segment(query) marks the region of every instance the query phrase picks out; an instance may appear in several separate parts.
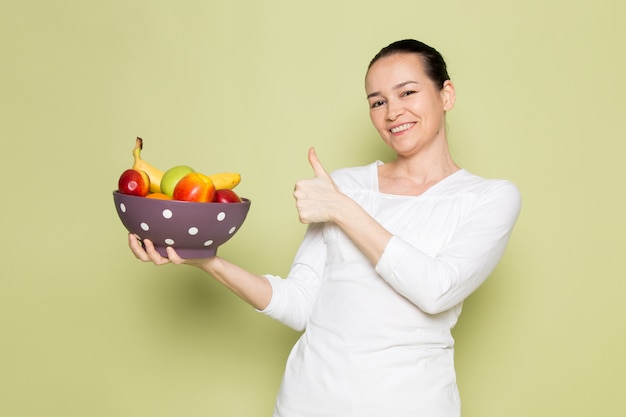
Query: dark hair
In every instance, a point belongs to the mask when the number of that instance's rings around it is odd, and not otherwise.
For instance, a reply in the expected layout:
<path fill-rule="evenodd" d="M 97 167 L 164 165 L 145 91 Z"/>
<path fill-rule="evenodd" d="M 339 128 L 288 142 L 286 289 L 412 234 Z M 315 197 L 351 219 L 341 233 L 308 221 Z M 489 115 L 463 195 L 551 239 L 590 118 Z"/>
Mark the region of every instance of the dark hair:
<path fill-rule="evenodd" d="M 406 39 L 394 42 L 383 48 L 377 53 L 368 65 L 368 71 L 374 63 L 380 59 L 392 55 L 402 53 L 411 53 L 419 55 L 424 65 L 426 74 L 439 88 L 443 88 L 444 82 L 450 79 L 447 70 L 447 66 L 442 56 L 437 50 L 422 42 L 411 39 Z"/>

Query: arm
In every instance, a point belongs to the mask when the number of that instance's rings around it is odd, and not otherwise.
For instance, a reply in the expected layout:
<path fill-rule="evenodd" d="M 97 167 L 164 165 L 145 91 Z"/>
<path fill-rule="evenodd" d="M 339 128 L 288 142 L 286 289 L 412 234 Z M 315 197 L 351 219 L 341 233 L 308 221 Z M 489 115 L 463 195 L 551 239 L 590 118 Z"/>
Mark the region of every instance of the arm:
<path fill-rule="evenodd" d="M 399 238 L 394 236 L 389 242 L 376 267 L 378 274 L 397 291 L 427 313 L 436 314 L 447 310 L 460 303 L 486 280 L 502 257 L 520 209 L 520 196 L 516 187 L 507 182 L 500 182 L 496 187 L 480 199 L 465 218 L 446 246 L 442 248 L 433 256 L 428 255 Z"/>
<path fill-rule="evenodd" d="M 205 271 L 253 307 L 267 315 L 298 331 L 304 329 L 309 318 L 321 282 L 326 261 L 326 251 L 323 236 L 323 223 L 309 225 L 286 280 L 274 275 L 255 275 L 219 257 L 200 259 L 181 259 L 173 248 L 167 248 L 168 258 L 163 257 L 156 251 L 151 241 L 145 240 L 142 244 L 135 235 L 129 234 L 129 246 L 137 258 L 145 262 L 152 262 L 157 265 L 170 263 L 191 265 Z"/>
<path fill-rule="evenodd" d="M 339 190 L 319 162 L 313 150 L 309 151 L 309 160 L 315 172 L 314 178 L 299 181 L 294 192 L 301 221 L 307 223 L 331 221 L 336 223 L 370 261 L 381 277 L 397 291 L 427 313 L 435 314 L 446 310 L 461 302 L 482 283 L 493 270 L 502 255 L 519 212 L 520 202 L 519 191 L 509 182 L 498 182 L 498 188 L 486 193 L 465 219 L 455 236 L 450 239 L 450 244 L 434 256 L 430 256 L 390 233 L 355 202 Z"/>
<path fill-rule="evenodd" d="M 266 276 L 272 286 L 273 295 L 269 304 L 263 313 L 298 331 L 303 330 L 307 324 L 323 278 L 326 262 L 326 244 L 323 237 L 324 223 L 309 224 L 303 240 L 296 254 L 288 275 L 285 279 L 275 276 Z"/>
<path fill-rule="evenodd" d="M 135 235 L 129 234 L 129 246 L 137 258 L 145 262 L 152 262 L 159 266 L 167 263 L 180 264 L 187 264 L 198 268 L 208 273 L 238 296 L 255 308 L 261 310 L 267 307 L 272 296 L 272 288 L 266 277 L 250 273 L 244 269 L 216 256 L 216 257 L 197 259 L 181 259 L 172 247 L 167 247 L 168 258 L 161 257 L 149 240 L 144 241 L 145 250 Z"/>

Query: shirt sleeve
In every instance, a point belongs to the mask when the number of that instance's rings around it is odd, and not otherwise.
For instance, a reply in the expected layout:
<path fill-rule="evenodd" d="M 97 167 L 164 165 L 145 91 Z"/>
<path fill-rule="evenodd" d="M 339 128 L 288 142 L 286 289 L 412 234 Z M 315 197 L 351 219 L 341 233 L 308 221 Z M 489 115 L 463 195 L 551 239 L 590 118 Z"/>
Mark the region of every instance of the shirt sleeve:
<path fill-rule="evenodd" d="M 447 310 L 460 303 L 483 283 L 496 266 L 503 254 L 521 207 L 521 199 L 518 189 L 509 181 L 499 181 L 488 192 L 484 193 L 464 218 L 458 228 L 449 241 L 436 255 L 430 256 L 396 236 L 391 238 L 376 266 L 378 274 L 397 291 L 416 305 L 423 311 L 430 314 L 437 314 Z"/>
<path fill-rule="evenodd" d="M 308 322 L 323 277 L 326 261 L 326 246 L 323 236 L 323 223 L 309 225 L 302 242 L 295 256 L 288 275 L 286 279 L 273 275 L 265 275 L 272 288 L 272 297 L 267 307 L 261 312 L 279 321 L 297 331 L 303 330 Z"/>

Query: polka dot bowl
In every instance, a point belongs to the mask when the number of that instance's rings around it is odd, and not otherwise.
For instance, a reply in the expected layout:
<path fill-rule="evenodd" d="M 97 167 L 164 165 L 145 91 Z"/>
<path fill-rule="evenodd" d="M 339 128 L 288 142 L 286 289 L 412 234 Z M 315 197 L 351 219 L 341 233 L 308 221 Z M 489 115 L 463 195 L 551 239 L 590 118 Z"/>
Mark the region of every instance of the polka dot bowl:
<path fill-rule="evenodd" d="M 167 256 L 166 247 L 173 246 L 182 258 L 198 258 L 215 256 L 218 247 L 230 239 L 239 229 L 245 220 L 251 204 L 250 200 L 242 198 L 242 203 L 203 203 L 153 199 L 122 194 L 118 191 L 113 191 L 113 197 L 118 216 L 127 230 L 137 235 L 142 239 L 148 239 L 153 242 L 158 252 L 163 256 Z"/>

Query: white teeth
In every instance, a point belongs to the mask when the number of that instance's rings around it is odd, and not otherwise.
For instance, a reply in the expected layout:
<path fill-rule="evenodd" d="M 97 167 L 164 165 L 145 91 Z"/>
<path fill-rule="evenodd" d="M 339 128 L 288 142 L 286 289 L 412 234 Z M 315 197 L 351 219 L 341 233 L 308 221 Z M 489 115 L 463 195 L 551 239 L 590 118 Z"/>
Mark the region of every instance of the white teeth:
<path fill-rule="evenodd" d="M 407 123 L 393 128 L 390 130 L 392 133 L 396 133 L 407 130 L 408 129 L 414 124 L 412 123 Z"/>

